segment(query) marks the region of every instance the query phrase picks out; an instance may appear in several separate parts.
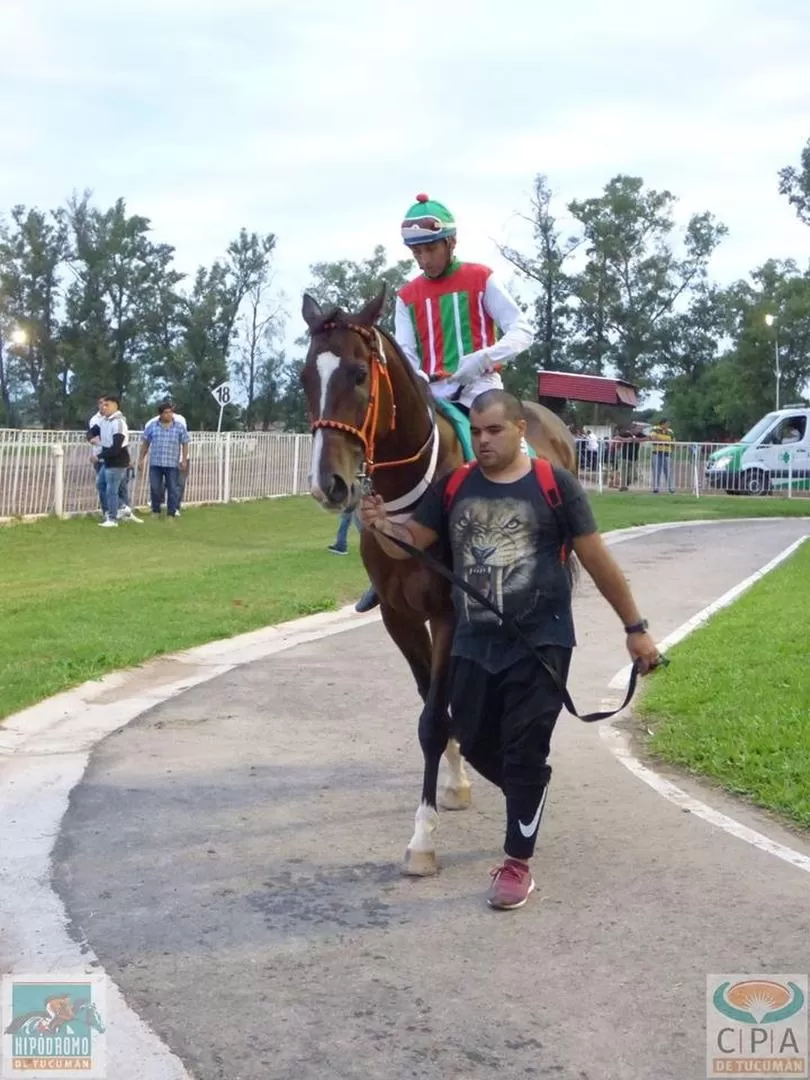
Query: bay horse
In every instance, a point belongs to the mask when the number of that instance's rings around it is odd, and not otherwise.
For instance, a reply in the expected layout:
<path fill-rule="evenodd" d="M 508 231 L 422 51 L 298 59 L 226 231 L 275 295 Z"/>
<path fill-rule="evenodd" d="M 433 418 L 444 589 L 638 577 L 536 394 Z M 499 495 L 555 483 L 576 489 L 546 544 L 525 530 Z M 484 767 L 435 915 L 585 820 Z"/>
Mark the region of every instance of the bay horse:
<path fill-rule="evenodd" d="M 323 309 L 309 294 L 303 294 L 302 315 L 309 329 L 310 343 L 301 375 L 313 436 L 310 478 L 312 496 L 327 510 L 338 512 L 356 507 L 369 485 L 384 499 L 390 517 L 405 521 L 433 482 L 463 463 L 463 448 L 451 423 L 435 409 L 427 384 L 418 376 L 391 335 L 376 326 L 386 298 L 386 287 L 357 313 L 348 314 L 337 308 Z M 449 583 L 415 559 L 395 560 L 386 555 L 374 537 L 363 529 L 359 540 L 362 560 L 379 597 L 383 626 L 410 666 L 423 706 L 417 730 L 424 760 L 422 794 L 403 866 L 404 873 L 420 876 L 436 873 L 435 833 L 438 822 L 437 797 L 439 765 L 443 754 L 450 774 L 438 804 L 445 809 L 463 809 L 471 804 L 471 787 L 457 742 L 450 738 L 449 673 L 454 614 Z M 564 424 L 551 410 L 532 402 L 523 402 L 527 439 L 537 454 L 575 473 L 576 469 L 575 443 Z"/>

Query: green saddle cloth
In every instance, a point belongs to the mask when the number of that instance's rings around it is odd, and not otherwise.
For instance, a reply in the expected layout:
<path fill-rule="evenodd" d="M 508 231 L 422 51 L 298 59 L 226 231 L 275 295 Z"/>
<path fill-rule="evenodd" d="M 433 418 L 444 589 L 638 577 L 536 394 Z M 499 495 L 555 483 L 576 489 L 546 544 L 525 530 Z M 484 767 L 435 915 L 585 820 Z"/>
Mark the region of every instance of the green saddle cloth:
<path fill-rule="evenodd" d="M 462 447 L 465 462 L 473 460 L 474 454 L 471 440 L 470 425 L 467 415 L 454 404 L 446 399 L 434 399 L 436 411 L 444 416 L 451 424 L 457 436 Z M 527 443 L 528 453 L 531 458 L 536 458 L 536 451 Z"/>

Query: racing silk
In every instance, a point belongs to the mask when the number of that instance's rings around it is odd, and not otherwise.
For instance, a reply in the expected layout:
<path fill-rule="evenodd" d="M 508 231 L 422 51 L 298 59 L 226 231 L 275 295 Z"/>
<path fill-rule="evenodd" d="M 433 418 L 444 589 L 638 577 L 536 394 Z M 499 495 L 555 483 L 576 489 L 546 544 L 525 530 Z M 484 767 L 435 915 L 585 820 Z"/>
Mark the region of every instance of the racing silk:
<path fill-rule="evenodd" d="M 479 264 L 455 262 L 442 278 L 432 279 L 422 275 L 402 287 L 397 294 L 395 317 L 395 337 L 412 366 L 426 378 L 448 378 L 432 388 L 436 396 L 457 398 L 467 405 L 482 390 L 503 387 L 496 368 L 527 348 L 532 342 L 531 326 L 515 302 L 488 267 Z"/>

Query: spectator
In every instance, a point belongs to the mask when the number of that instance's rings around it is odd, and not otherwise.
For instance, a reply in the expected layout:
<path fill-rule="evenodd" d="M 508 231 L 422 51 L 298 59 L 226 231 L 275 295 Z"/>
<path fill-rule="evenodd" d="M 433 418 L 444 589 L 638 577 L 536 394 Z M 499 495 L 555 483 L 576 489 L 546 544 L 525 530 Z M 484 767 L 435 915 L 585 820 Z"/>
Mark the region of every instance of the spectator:
<path fill-rule="evenodd" d="M 97 403 L 97 411 L 89 421 L 88 426 L 87 438 L 91 445 L 91 460 L 96 476 L 96 487 L 99 499 L 102 518 L 106 517 L 106 476 L 101 451 L 100 425 L 104 418 L 102 408 L 105 397 L 99 397 Z M 135 523 L 141 523 L 141 519 L 137 518 L 132 509 L 129 496 L 129 482 L 135 473 L 130 467 L 126 472 L 119 485 L 118 498 L 119 507 L 118 520 L 125 520 Z"/>
<path fill-rule="evenodd" d="M 179 492 L 176 516 L 180 517 L 180 508 L 184 500 L 185 491 L 189 470 L 189 463 L 187 458 L 185 470 L 181 470 L 179 474 Z M 175 403 L 167 400 L 164 404 L 170 405 L 173 414 L 173 418 L 187 430 L 188 426 L 185 417 L 177 412 Z M 144 431 L 152 424 L 157 423 L 159 419 L 159 414 L 148 421 Z"/>
<path fill-rule="evenodd" d="M 669 493 L 674 495 L 674 485 L 672 475 L 671 462 L 674 444 L 676 438 L 667 418 L 663 418 L 650 430 L 650 439 L 652 443 L 652 485 L 653 493 L 659 493 L 662 481 L 666 480 Z"/>
<path fill-rule="evenodd" d="M 142 438 L 140 457 L 140 465 L 150 454 L 150 466 L 149 470 L 151 509 L 153 514 L 160 515 L 165 491 L 168 517 L 173 518 L 179 516 L 180 490 L 180 478 L 187 470 L 189 437 L 186 425 L 177 420 L 171 403 L 167 402 L 161 405 L 156 421 L 150 421 L 145 427 Z"/>
<path fill-rule="evenodd" d="M 337 555 L 348 555 L 348 534 L 353 520 L 358 528 L 360 527 L 355 510 L 346 510 L 341 513 L 336 536 L 334 542 L 328 546 L 328 550 Z"/>
<path fill-rule="evenodd" d="M 129 504 L 127 488 L 127 480 L 131 462 L 128 448 L 129 434 L 126 419 L 120 410 L 118 396 L 108 395 L 101 402 L 101 423 L 92 426 L 87 436 L 91 439 L 97 435 L 100 439 L 100 449 L 99 456 L 102 463 L 100 473 L 103 478 L 102 503 L 105 518 L 99 523 L 101 527 L 116 527 L 121 520 L 141 524 L 141 519 L 135 516 Z"/>
<path fill-rule="evenodd" d="M 620 460 L 620 491 L 627 491 L 636 477 L 641 442 L 645 441 L 646 437 L 636 424 L 631 424 L 619 433 L 621 443 L 619 452 Z"/>

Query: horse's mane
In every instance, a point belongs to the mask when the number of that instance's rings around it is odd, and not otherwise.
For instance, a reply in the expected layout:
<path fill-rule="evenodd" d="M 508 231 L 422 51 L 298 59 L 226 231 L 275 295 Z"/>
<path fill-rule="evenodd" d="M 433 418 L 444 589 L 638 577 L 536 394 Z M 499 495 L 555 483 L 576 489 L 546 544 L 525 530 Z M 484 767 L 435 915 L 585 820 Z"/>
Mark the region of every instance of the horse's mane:
<path fill-rule="evenodd" d="M 433 397 L 429 392 L 427 382 L 418 376 L 393 335 L 387 330 L 377 325 L 376 329 L 390 346 L 401 363 L 407 377 L 429 410 L 431 417 L 435 418 L 435 406 Z"/>

